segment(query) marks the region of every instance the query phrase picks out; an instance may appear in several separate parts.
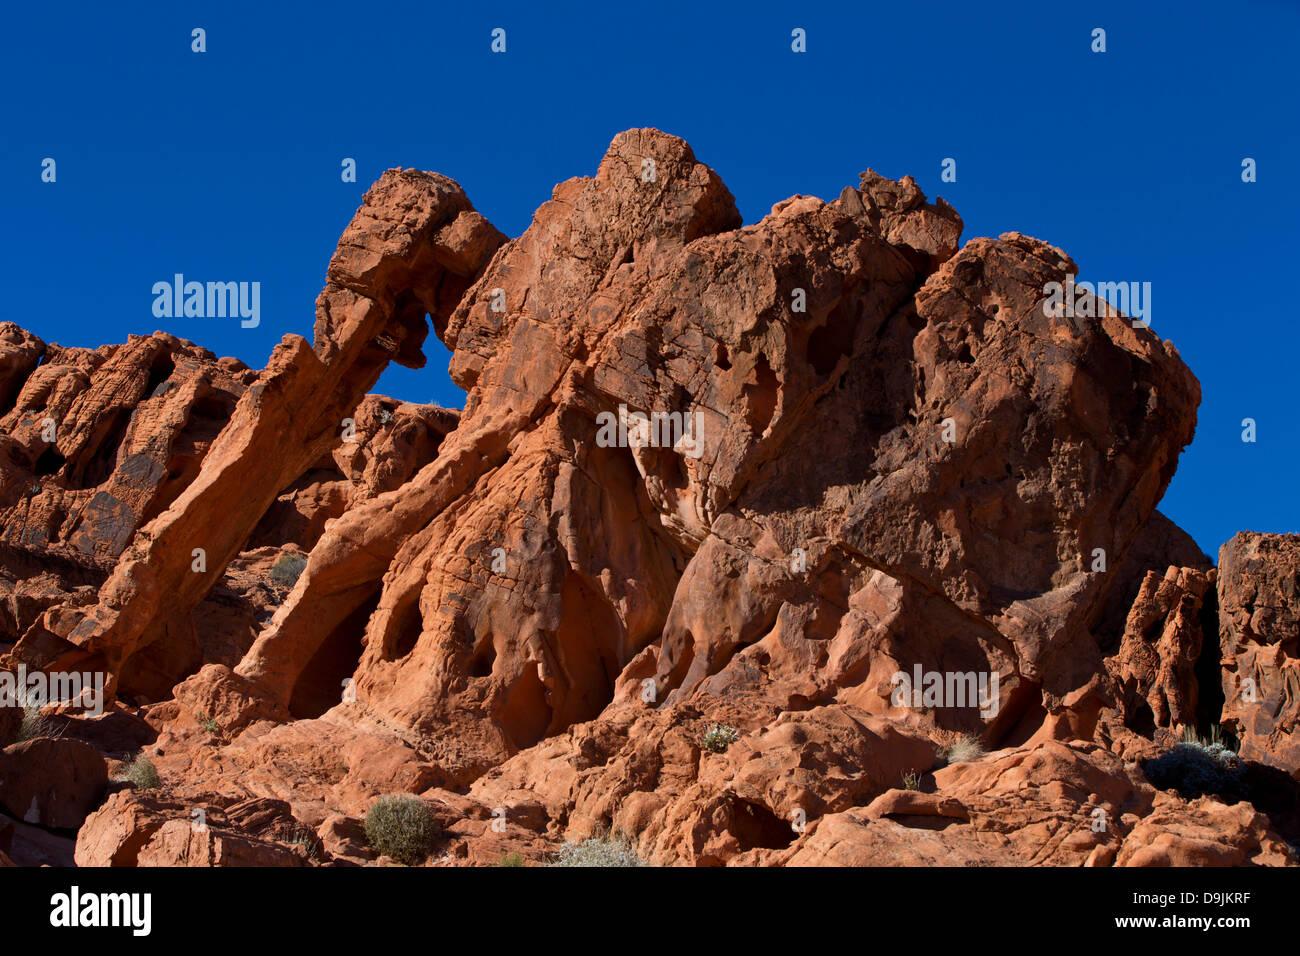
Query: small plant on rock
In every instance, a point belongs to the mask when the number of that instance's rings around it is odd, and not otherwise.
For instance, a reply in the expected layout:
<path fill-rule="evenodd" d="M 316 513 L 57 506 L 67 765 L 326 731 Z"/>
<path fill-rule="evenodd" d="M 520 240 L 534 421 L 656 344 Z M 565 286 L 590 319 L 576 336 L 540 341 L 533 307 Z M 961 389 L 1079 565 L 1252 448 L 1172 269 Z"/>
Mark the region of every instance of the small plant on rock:
<path fill-rule="evenodd" d="M 730 745 L 740 738 L 737 728 L 725 725 L 713 724 L 706 731 L 701 740 L 701 747 L 713 753 L 723 753 Z"/>
<path fill-rule="evenodd" d="M 393 795 L 380 798 L 368 810 L 364 823 L 364 830 L 370 846 L 378 852 L 406 865 L 415 866 L 427 859 L 438 834 L 438 828 L 433 812 L 425 802 L 411 795 Z"/>
<path fill-rule="evenodd" d="M 311 862 L 321 862 L 323 846 L 319 836 L 310 828 L 303 826 L 299 826 L 294 829 L 288 841 L 290 845 L 302 847 Z"/>
<path fill-rule="evenodd" d="M 522 854 L 517 851 L 505 854 L 493 865 L 497 867 L 522 867 L 526 866 Z"/>
<path fill-rule="evenodd" d="M 902 789 L 912 791 L 919 790 L 921 775 L 918 771 L 909 771 L 902 776 Z"/>
<path fill-rule="evenodd" d="M 157 789 L 161 784 L 160 777 L 153 763 L 141 754 L 132 760 L 122 768 L 121 775 L 122 779 L 129 781 L 138 789 Z"/>
<path fill-rule="evenodd" d="M 45 715 L 43 711 L 44 702 L 38 698 L 28 696 L 25 690 L 19 692 L 17 704 L 22 708 L 23 714 L 21 723 L 14 736 L 14 740 L 4 742 L 5 744 L 30 740 L 45 737 L 57 738 L 63 736 L 66 727 L 51 716 Z"/>
<path fill-rule="evenodd" d="M 959 736 L 950 743 L 940 746 L 937 751 L 939 757 L 948 764 L 967 762 L 979 759 L 986 752 L 981 741 L 977 735 L 968 734 Z"/>
<path fill-rule="evenodd" d="M 601 833 L 582 841 L 566 843 L 558 852 L 549 865 L 557 867 L 643 867 L 648 865 L 637 853 L 630 840 L 626 836 Z"/>
<path fill-rule="evenodd" d="M 282 586 L 292 588 L 296 583 L 307 563 L 307 559 L 304 555 L 296 553 L 286 553 L 277 558 L 269 572 L 269 576 L 273 582 Z"/>
<path fill-rule="evenodd" d="M 1185 739 L 1167 751 L 1142 763 L 1142 768 L 1152 785 L 1163 790 L 1173 789 L 1190 798 L 1211 794 L 1236 797 L 1244 794 L 1246 767 L 1237 754 L 1224 743 L 1221 735 L 1216 736 L 1212 731 L 1209 739 L 1185 735 Z"/>
<path fill-rule="evenodd" d="M 1193 726 L 1185 726 L 1182 731 L 1181 739 L 1183 743 L 1193 744 L 1205 749 L 1217 745 L 1235 753 L 1235 749 L 1230 743 L 1219 724 L 1211 724 L 1208 733 L 1202 737 Z"/>

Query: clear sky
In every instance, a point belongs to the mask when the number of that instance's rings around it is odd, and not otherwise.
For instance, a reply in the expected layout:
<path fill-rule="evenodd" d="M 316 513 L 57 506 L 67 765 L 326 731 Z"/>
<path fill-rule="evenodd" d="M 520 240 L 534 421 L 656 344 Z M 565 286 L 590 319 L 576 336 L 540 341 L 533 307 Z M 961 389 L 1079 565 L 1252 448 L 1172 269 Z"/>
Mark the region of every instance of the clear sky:
<path fill-rule="evenodd" d="M 558 181 L 592 173 L 613 135 L 628 127 L 653 126 L 683 137 L 726 181 L 748 223 L 796 192 L 832 198 L 869 166 L 891 177 L 914 176 L 928 195 L 948 198 L 966 220 L 965 238 L 1017 230 L 1059 245 L 1080 264 L 1080 279 L 1152 282 L 1152 328 L 1175 344 L 1204 387 L 1197 434 L 1161 507 L 1212 555 L 1235 530 L 1299 531 L 1296 311 L 1291 299 L 1300 193 L 1299 82 L 1300 5 L 1293 0 L 1068 4 L 1047 2 L 767 3 L 442 4 L 315 1 L 289 13 L 270 3 L 9 4 L 0 33 L 0 181 L 0 315 L 62 345 L 96 346 L 160 328 L 260 368 L 283 333 L 312 334 L 313 305 L 338 236 L 376 175 L 394 165 L 436 170 L 459 180 L 478 209 L 508 235 L 520 234 Z M 261 282 L 261 325 L 245 330 L 236 318 L 155 319 L 151 287 L 178 272 L 197 280 Z M 431 334 L 426 370 L 389 369 L 376 390 L 412 401 L 464 402 L 446 375 L 447 355 Z M 357 183 L 340 181 L 343 158 L 356 158 Z M 807 53 L 791 52 L 792 29 L 806 30 Z M 1257 442 L 1241 441 L 1243 418 L 1257 421 Z M 941 163 L 955 158 L 957 182 L 941 182 Z M 506 29 L 506 53 L 489 49 L 496 27 Z M 1241 181 L 1245 157 L 1257 161 L 1257 182 Z M 206 30 L 206 53 L 190 50 L 195 27 Z M 1106 30 L 1106 53 L 1092 53 L 1094 28 Z M 46 157 L 56 160 L 56 182 L 40 179 Z"/>

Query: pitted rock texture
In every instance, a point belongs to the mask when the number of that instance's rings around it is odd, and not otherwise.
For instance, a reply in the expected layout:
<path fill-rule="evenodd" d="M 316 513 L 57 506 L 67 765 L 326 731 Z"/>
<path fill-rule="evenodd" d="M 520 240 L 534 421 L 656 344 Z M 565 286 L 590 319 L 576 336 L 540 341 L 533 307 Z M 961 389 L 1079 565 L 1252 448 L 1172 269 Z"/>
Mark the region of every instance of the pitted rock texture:
<path fill-rule="evenodd" d="M 0 580 L 0 621 L 19 638 L 7 665 L 103 667 L 118 699 L 103 718 L 65 716 L 68 732 L 120 760 L 143 746 L 163 780 L 157 794 L 119 787 L 79 830 L 76 860 L 92 865 L 378 864 L 360 825 L 374 800 L 393 791 L 420 795 L 440 825 L 431 863 L 485 864 L 512 850 L 540 863 L 563 841 L 622 832 L 651 863 L 688 865 L 907 863 L 1051 865 L 1290 864 L 1294 821 L 1274 815 L 1291 791 L 1271 777 L 1255 791 L 1264 803 L 1156 791 L 1137 762 L 1164 746 L 1158 734 L 1207 719 L 1206 667 L 1219 664 L 1202 619 L 1224 606 L 1223 674 L 1263 666 L 1255 640 L 1286 651 L 1291 553 L 1234 564 L 1231 594 L 1190 538 L 1155 509 L 1195 428 L 1200 387 L 1173 347 L 1097 300 L 1068 319 L 1045 309 L 1047 287 L 1079 269 L 1060 249 L 1017 233 L 960 243 L 962 222 L 950 205 L 870 171 L 833 201 L 795 195 L 747 226 L 722 180 L 677 137 L 634 129 L 616 137 L 593 175 L 561 182 L 522 235 L 508 240 L 477 214 L 452 180 L 411 170 L 386 172 L 342 236 L 318 304 L 314 345 L 288 335 L 262 371 L 232 377 L 233 408 L 176 487 L 128 501 L 130 531 L 78 552 L 68 522 L 23 554 L 81 554 L 82 578 L 27 568 Z M 365 395 L 389 360 L 418 367 L 429 326 L 452 351 L 450 375 L 468 393 L 461 413 Z M 8 326 L 0 328 L 0 383 L 32 417 L 51 407 L 33 386 L 57 351 Z M 897 694 L 900 672 L 987 679 L 995 691 L 954 701 Z M 1254 711 L 1232 710 L 1261 755 L 1287 763 L 1286 743 Z M 113 355 L 68 350 L 65 378 L 88 395 Z M 21 425 L 15 482 L 39 478 L 30 422 Z M 126 455 L 118 444 L 100 484 L 123 488 Z M 196 838 L 185 820 L 195 806 L 213 812 L 209 834 Z M 138 360 L 122 365 L 121 388 L 137 387 Z"/>
<path fill-rule="evenodd" d="M 1274 766 L 1300 779 L 1300 555 L 1300 536 L 1241 532 L 1221 548 L 1217 584 L 1220 615 L 1220 634 L 1224 704 L 1223 725 L 1240 739 L 1242 756 Z"/>
<path fill-rule="evenodd" d="M 790 708 L 840 701 L 888 715 L 891 672 L 934 661 L 999 674 L 1007 701 L 989 733 L 1026 739 L 1099 672 L 1101 654 L 1088 629 L 1101 611 L 1110 578 L 1089 570 L 1094 547 L 1121 561 L 1153 509 L 1193 428 L 1199 387 L 1171 347 L 1116 315 L 1069 321 L 1043 315 L 1044 285 L 1076 269 L 1058 250 L 1018 235 L 972 242 L 952 259 L 961 223 L 949 207 L 926 204 L 914 185 L 871 178 L 833 203 L 797 196 L 743 229 L 726 188 L 679 140 L 648 130 L 617 137 L 595 177 L 562 183 L 523 236 L 506 244 L 452 314 L 446 328 L 454 378 L 470 390 L 464 415 L 435 460 L 402 488 L 345 514 L 321 539 L 295 592 L 236 670 L 285 705 L 322 637 L 369 618 L 356 678 L 359 701 L 382 721 L 426 737 L 449 785 L 463 785 L 508 755 L 638 694 L 649 679 L 660 702 L 746 685 Z M 694 415 L 699 457 L 668 447 L 606 447 L 598 440 L 601 418 L 621 411 Z M 970 712 L 941 719 L 984 730 Z M 655 182 L 641 179 L 644 158 L 654 159 Z"/>
<path fill-rule="evenodd" d="M 192 480 L 172 503 L 143 529 L 122 556 L 92 606 L 51 608 L 25 633 L 13 652 L 19 660 L 36 667 L 96 665 L 109 671 L 114 692 L 157 694 L 158 682 L 147 677 L 155 658 L 192 658 L 196 639 L 192 614 L 278 496 L 344 439 L 352 413 L 391 359 L 411 367 L 422 366 L 428 314 L 440 325 L 503 237 L 476 213 L 457 184 L 436 174 L 391 170 L 373 187 L 342 238 L 328 270 L 329 281 L 317 301 L 314 347 L 297 335 L 286 336 L 263 371 L 249 384 Z"/>
<path fill-rule="evenodd" d="M 1181 727 L 1195 728 L 1198 723 L 1199 683 L 1195 668 L 1203 652 L 1202 602 L 1207 592 L 1214 587 L 1215 571 L 1170 567 L 1163 576 L 1149 571 L 1128 618 L 1119 653 L 1106 663 L 1117 685 L 1118 695 L 1125 722 L 1139 730 Z"/>
<path fill-rule="evenodd" d="M 12 547 L 61 552 L 116 560 L 140 527 L 167 508 L 196 475 L 204 458 L 255 373 L 233 359 L 217 359 L 212 353 L 162 332 L 149 336 L 131 336 L 125 345 L 86 349 L 45 347 L 41 366 L 25 371 L 15 401 L 0 419 L 0 451 L 5 465 L 0 474 L 0 511 L 4 543 Z M 7 368 L 11 356 L 0 357 Z"/>

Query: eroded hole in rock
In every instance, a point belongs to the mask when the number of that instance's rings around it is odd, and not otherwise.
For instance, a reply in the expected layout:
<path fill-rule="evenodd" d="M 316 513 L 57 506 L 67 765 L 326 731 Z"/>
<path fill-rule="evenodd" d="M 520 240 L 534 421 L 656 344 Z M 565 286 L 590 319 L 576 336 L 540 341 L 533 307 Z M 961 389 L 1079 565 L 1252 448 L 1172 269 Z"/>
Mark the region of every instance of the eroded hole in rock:
<path fill-rule="evenodd" d="M 1225 703 L 1220 662 L 1222 654 L 1219 626 L 1219 606 L 1217 590 L 1212 584 L 1203 597 L 1199 623 L 1202 631 L 1202 649 L 1193 669 L 1198 691 L 1196 717 L 1198 733 L 1208 738 L 1213 727 L 1218 725 Z"/>
<path fill-rule="evenodd" d="M 831 311 L 823 325 L 812 332 L 807 345 L 807 359 L 819 376 L 826 377 L 834 371 L 841 359 L 851 355 L 855 338 L 859 315 L 850 313 L 853 309 L 860 313 L 860 302 L 856 307 L 849 304 L 850 297 L 847 293 Z"/>
<path fill-rule="evenodd" d="M 766 356 L 760 353 L 748 383 L 742 389 L 746 404 L 745 420 L 753 436 L 757 437 L 762 435 L 770 423 L 775 412 L 779 396 L 779 381 Z"/>
<path fill-rule="evenodd" d="M 289 709 L 295 719 L 308 719 L 318 717 L 341 701 L 344 689 L 344 681 L 356 671 L 364 646 L 364 635 L 369 618 L 379 604 L 382 588 L 376 588 L 372 596 L 360 605 L 326 637 L 298 678 L 291 696 Z"/>
<path fill-rule="evenodd" d="M 175 363 L 170 353 L 161 352 L 154 357 L 150 366 L 148 377 L 144 391 L 145 398 L 153 397 L 156 391 L 168 380 L 175 370 Z"/>
<path fill-rule="evenodd" d="M 407 288 L 398 294 L 394 303 L 393 316 L 374 343 L 391 355 L 394 361 L 403 366 L 416 369 L 424 367 L 426 359 L 422 349 L 430 327 L 431 320 L 429 305 L 414 288 Z"/>
<path fill-rule="evenodd" d="M 82 488 L 91 488 L 96 487 L 108 480 L 115 469 L 118 449 L 125 437 L 126 432 L 134 411 L 134 407 L 123 407 L 117 409 L 109 416 L 107 424 L 99 430 L 100 438 L 94 445 L 96 450 L 84 467 L 78 479 L 75 475 L 73 480 Z"/>
<path fill-rule="evenodd" d="M 396 661 L 408 656 L 415 647 L 423 630 L 423 621 L 417 594 L 395 609 L 387 631 L 383 656 L 385 660 Z"/>
<path fill-rule="evenodd" d="M 50 445 L 37 459 L 33 466 L 33 473 L 39 477 L 51 476 L 59 472 L 67 461 L 59 452 L 54 445 Z"/>
<path fill-rule="evenodd" d="M 196 399 L 191 408 L 190 413 L 191 420 L 200 419 L 225 423 L 231 417 L 235 404 L 234 399 L 218 391 L 201 396 Z"/>
<path fill-rule="evenodd" d="M 546 699 L 546 689 L 538 672 L 538 665 L 534 662 L 527 662 L 520 675 L 504 695 L 498 716 L 501 725 L 515 746 L 524 749 L 540 741 L 546 734 L 552 722 L 552 710 Z"/>
<path fill-rule="evenodd" d="M 1154 736 L 1156 725 L 1153 710 L 1144 700 L 1137 705 L 1134 713 L 1127 722 L 1128 727 L 1139 735 L 1150 738 Z"/>
<path fill-rule="evenodd" d="M 742 852 L 758 848 L 777 849 L 788 847 L 793 841 L 796 835 L 791 826 L 765 807 L 731 795 L 729 803 L 731 813 L 728 831 L 737 841 Z"/>
<path fill-rule="evenodd" d="M 916 814 L 891 814 L 886 818 L 902 826 L 911 829 L 919 829 L 937 831 L 941 831 L 960 821 L 950 817 Z"/>
<path fill-rule="evenodd" d="M 346 500 L 341 494 L 333 496 L 324 493 L 332 486 L 346 482 L 347 478 L 330 457 L 321 461 L 329 467 L 317 467 L 307 472 L 282 492 L 266 511 L 249 540 L 248 549 L 266 546 L 280 547 L 291 541 L 306 551 L 312 549 L 322 536 L 325 522 L 343 514 L 346 509 Z M 299 498 L 305 495 L 311 507 L 304 505 Z"/>
<path fill-rule="evenodd" d="M 485 635 L 476 649 L 469 665 L 469 676 L 476 678 L 487 677 L 491 675 L 496 656 L 495 644 L 491 635 Z"/>
<path fill-rule="evenodd" d="M 1041 691 L 1038 685 L 1023 681 L 1018 681 L 1009 694 L 1003 688 L 998 714 L 986 730 L 985 738 L 989 746 L 1009 747 L 1021 745 L 1031 738 L 1042 726 L 1049 715 L 1042 703 Z"/>

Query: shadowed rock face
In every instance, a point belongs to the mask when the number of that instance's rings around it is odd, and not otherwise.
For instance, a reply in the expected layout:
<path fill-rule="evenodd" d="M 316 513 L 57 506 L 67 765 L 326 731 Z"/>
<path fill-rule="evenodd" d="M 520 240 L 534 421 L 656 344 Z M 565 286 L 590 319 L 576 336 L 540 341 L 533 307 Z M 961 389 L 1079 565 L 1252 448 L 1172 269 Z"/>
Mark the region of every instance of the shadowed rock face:
<path fill-rule="evenodd" d="M 314 347 L 295 334 L 286 336 L 261 374 L 247 386 L 196 475 L 169 507 L 146 527 L 120 559 L 93 606 L 53 608 L 26 632 L 14 651 L 16 658 L 36 667 L 100 665 L 111 673 L 117 690 L 130 693 L 133 661 L 142 650 L 169 661 L 190 659 L 196 641 L 192 613 L 246 541 L 275 498 L 342 440 L 354 409 L 391 359 L 412 367 L 422 366 L 427 313 L 440 323 L 502 237 L 474 211 L 458 185 L 435 174 L 393 170 L 380 179 L 346 231 L 329 266 L 329 282 L 317 301 Z M 157 691 L 157 678 L 140 690 Z"/>
<path fill-rule="evenodd" d="M 1223 725 L 1241 740 L 1241 756 L 1275 766 L 1300 779 L 1300 593 L 1300 536 L 1256 534 L 1242 531 L 1222 546 L 1217 580 L 1224 698 Z"/>
<path fill-rule="evenodd" d="M 201 462 L 256 373 L 231 358 L 218 360 L 210 352 L 169 335 L 157 333 L 151 336 L 131 336 L 126 344 L 91 350 L 41 346 L 41 367 L 26 369 L 14 399 L 0 419 L 0 451 L 6 465 L 0 475 L 0 505 L 6 545 L 31 550 L 68 552 L 73 556 L 115 560 L 127 546 L 138 528 L 167 508 L 198 473 Z M 13 357 L 0 359 L 8 370 Z"/>
<path fill-rule="evenodd" d="M 1146 715 L 1161 729 L 1198 720 L 1198 624 L 1214 573 L 1190 539 L 1154 510 L 1195 427 L 1199 385 L 1171 345 L 1097 301 L 1090 318 L 1045 315 L 1046 287 L 1079 270 L 1059 249 L 1016 233 L 959 244 L 962 222 L 950 205 L 870 171 L 832 202 L 796 195 L 746 227 L 726 186 L 679 138 L 635 129 L 615 138 L 594 175 L 560 183 L 521 236 L 505 241 L 447 178 L 408 170 L 385 173 L 342 237 L 318 303 L 314 345 L 289 335 L 260 374 L 200 362 L 176 381 L 226 375 L 233 408 L 176 483 L 129 496 L 119 536 L 88 530 L 89 552 L 117 561 L 76 591 L 26 574 L 9 601 L 21 637 L 10 663 L 107 668 L 122 698 L 168 699 L 147 709 L 169 793 L 153 802 L 114 797 L 83 828 L 77 858 L 219 862 L 227 856 L 284 861 L 284 813 L 316 829 L 328 857 L 366 862 L 355 824 L 373 798 L 396 789 L 427 795 L 456 859 L 519 846 L 536 859 L 558 839 L 615 827 L 655 861 L 712 864 L 856 861 L 1018 863 L 1285 862 L 1288 853 L 1261 813 L 1198 806 L 1195 833 L 1174 834 L 1191 803 L 1155 790 L 1121 757 Z M 389 360 L 419 366 L 428 323 L 453 352 L 450 373 L 468 395 L 462 414 L 363 396 Z M 57 380 L 45 346 L 10 326 L 0 328 L 0 398 L 19 381 L 29 418 L 48 408 L 31 383 Z M 188 800 L 228 806 L 251 795 L 276 800 L 276 830 L 222 819 L 222 844 L 191 845 L 181 826 Z M 898 696 L 895 675 L 919 670 L 991 680 L 992 697 L 926 703 Z M 144 354 L 190 354 L 159 335 L 129 343 L 119 388 L 135 389 Z M 1003 753 L 938 769 L 936 751 L 967 734 Z M 285 552 L 308 554 L 301 576 L 267 585 Z M 94 392 L 98 351 L 63 361 Z M 700 743 L 711 724 L 735 728 L 739 739 L 714 753 Z M 494 808 L 507 807 L 514 844 L 486 836 Z M 40 449 L 21 431 L 18 477 L 33 476 Z M 211 607 L 221 597 L 255 610 L 228 625 Z M 97 486 L 127 487 L 123 450 Z M 76 550 L 70 518 L 42 548 Z M 1114 821 L 1100 834 L 1090 826 L 1098 806 Z M 176 457 L 155 442 L 151 462 Z"/>

